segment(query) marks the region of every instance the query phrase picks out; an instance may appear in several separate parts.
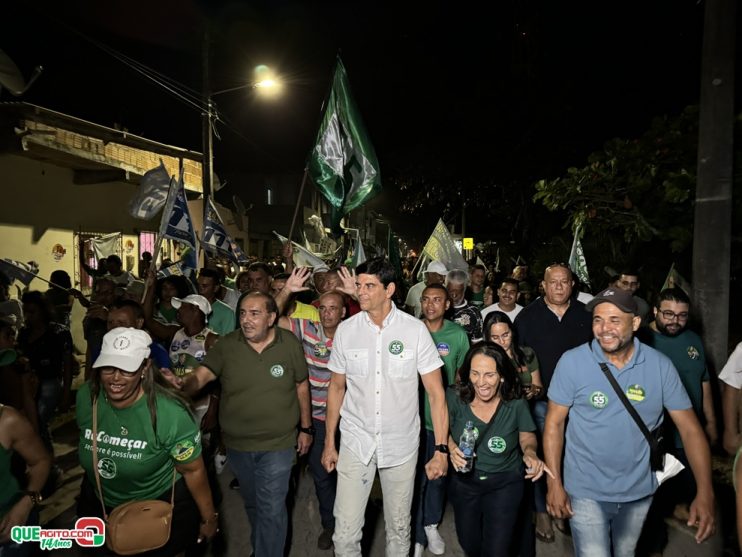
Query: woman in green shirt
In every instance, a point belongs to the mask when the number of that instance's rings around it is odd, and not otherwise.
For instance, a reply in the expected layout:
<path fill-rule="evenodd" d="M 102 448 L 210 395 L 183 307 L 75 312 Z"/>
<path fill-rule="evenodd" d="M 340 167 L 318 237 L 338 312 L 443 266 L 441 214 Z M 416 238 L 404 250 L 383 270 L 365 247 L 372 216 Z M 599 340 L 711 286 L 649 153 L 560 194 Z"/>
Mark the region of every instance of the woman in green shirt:
<path fill-rule="evenodd" d="M 100 476 L 102 497 L 108 515 L 115 506 L 132 501 L 158 499 L 170 502 L 175 469 L 175 497 L 170 538 L 165 546 L 142 555 L 170 556 L 179 554 L 195 543 L 209 539 L 216 533 L 218 516 L 215 510 L 201 454 L 201 434 L 185 401 L 165 384 L 159 373 L 155 373 L 150 358 L 151 337 L 142 330 L 121 327 L 110 330 L 104 337 L 100 354 L 94 364 L 91 380 L 77 391 L 77 420 L 80 431 L 79 446 L 80 463 L 85 472 L 78 504 L 78 516 L 103 516 L 96 475 Z M 93 462 L 93 437 L 97 445 L 97 472 Z M 94 425 L 92 415 L 94 404 L 97 409 L 97 417 Z"/>
<path fill-rule="evenodd" d="M 460 370 L 460 385 L 447 389 L 450 429 L 448 444 L 452 466 L 458 471 L 468 464 L 458 444 L 467 422 L 472 422 L 476 438 L 474 463 L 472 472 L 453 474 L 451 498 L 455 514 L 455 523 L 460 545 L 468 556 L 507 556 L 524 489 L 524 463 L 526 467 L 525 478 L 536 482 L 544 472 L 552 474 L 536 454 L 537 444 L 534 424 L 526 400 L 522 398 L 520 379 L 506 352 L 497 344 L 490 342 L 480 342 L 471 347 Z"/>

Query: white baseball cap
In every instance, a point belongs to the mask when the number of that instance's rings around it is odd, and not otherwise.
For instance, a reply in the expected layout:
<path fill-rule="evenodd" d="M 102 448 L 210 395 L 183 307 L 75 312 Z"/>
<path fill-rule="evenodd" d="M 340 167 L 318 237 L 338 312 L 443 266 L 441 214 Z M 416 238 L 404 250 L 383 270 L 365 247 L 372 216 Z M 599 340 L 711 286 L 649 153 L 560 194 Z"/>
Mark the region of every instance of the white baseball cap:
<path fill-rule="evenodd" d="M 108 367 L 113 367 L 129 372 L 136 371 L 150 354 L 150 347 L 152 340 L 149 334 L 142 330 L 132 328 L 118 327 L 113 329 L 104 335 L 100 354 L 93 365 L 93 368 Z"/>
<path fill-rule="evenodd" d="M 439 261 L 431 261 L 424 272 L 425 273 L 434 273 L 442 275 L 446 275 L 448 271 L 443 263 Z"/>
<path fill-rule="evenodd" d="M 212 307 L 208 300 L 203 296 L 195 294 L 191 294 L 181 299 L 174 296 L 171 300 L 171 305 L 176 309 L 180 308 L 182 303 L 190 304 L 197 306 L 206 317 L 212 312 Z"/>

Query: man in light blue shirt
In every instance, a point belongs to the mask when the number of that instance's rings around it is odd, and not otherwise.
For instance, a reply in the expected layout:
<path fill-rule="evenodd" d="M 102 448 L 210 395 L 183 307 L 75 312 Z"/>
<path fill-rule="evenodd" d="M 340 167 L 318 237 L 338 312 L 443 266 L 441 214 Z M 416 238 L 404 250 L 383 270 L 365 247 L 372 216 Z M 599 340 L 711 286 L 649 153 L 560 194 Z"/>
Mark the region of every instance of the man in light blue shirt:
<path fill-rule="evenodd" d="M 566 352 L 558 362 L 548 391 L 549 403 L 544 434 L 545 462 L 556 476 L 548 481 L 547 508 L 553 517 L 570 519 L 576 556 L 605 557 L 625 557 L 632 556 L 657 484 L 656 478 L 650 467 L 649 444 L 619 398 L 599 365 L 604 362 L 626 396 L 650 431 L 662 424 L 663 410 L 667 410 L 683 440 L 698 488 L 697 495 L 691 506 L 689 524 L 698 527 L 696 539 L 700 543 L 714 532 L 714 499 L 711 480 L 709 447 L 677 372 L 668 358 L 633 338 L 641 322 L 636 303 L 629 292 L 608 287 L 585 306 L 592 314 L 593 341 Z M 562 451 L 565 446 L 565 426 L 567 441 L 562 475 Z"/>

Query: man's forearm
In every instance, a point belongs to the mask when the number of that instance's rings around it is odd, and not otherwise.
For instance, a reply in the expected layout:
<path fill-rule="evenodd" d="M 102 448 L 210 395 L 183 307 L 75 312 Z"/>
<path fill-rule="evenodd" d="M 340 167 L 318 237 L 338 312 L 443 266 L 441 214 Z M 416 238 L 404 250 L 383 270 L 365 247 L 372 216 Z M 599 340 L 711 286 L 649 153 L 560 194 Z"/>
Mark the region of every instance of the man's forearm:
<path fill-rule="evenodd" d="M 325 445 L 329 445 L 334 447 L 337 429 L 340 417 L 340 410 L 345 394 L 345 387 L 333 386 L 333 382 L 331 381 L 328 391 L 327 405 L 326 410 L 326 420 L 325 424 L 326 430 Z"/>
<path fill-rule="evenodd" d="M 554 474 L 554 478 L 547 476 L 547 484 L 554 483 L 561 485 L 562 481 L 561 474 L 561 463 L 564 444 L 564 424 L 551 424 L 547 421 L 543 435 L 544 454 L 544 458 L 546 465 Z"/>
<path fill-rule="evenodd" d="M 308 379 L 296 384 L 297 395 L 300 411 L 300 423 L 301 427 L 307 428 L 312 425 L 311 410 L 311 400 Z"/>
<path fill-rule="evenodd" d="M 722 402 L 724 426 L 727 435 L 736 438 L 739 434 L 738 406 L 740 390 L 735 388 L 728 384 L 722 382 L 723 386 Z"/>

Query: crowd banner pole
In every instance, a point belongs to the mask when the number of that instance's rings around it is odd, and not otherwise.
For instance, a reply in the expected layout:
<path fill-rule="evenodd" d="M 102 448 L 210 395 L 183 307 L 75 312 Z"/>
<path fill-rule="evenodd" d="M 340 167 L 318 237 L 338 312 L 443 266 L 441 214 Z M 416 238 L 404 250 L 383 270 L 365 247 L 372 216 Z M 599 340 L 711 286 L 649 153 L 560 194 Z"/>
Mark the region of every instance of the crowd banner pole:
<path fill-rule="evenodd" d="M 294 212 L 289 231 L 288 238 L 291 242 L 293 238 L 293 233 L 295 226 L 296 221 L 303 197 L 303 193 L 305 186 L 308 174 L 308 167 L 305 167 L 298 196 Z"/>

